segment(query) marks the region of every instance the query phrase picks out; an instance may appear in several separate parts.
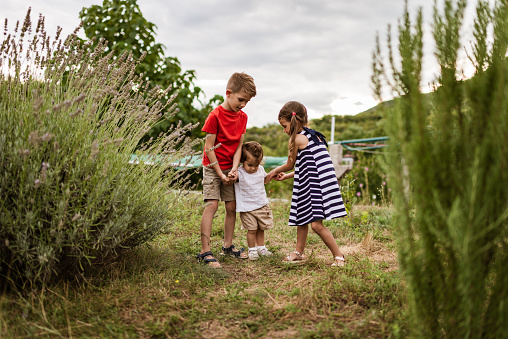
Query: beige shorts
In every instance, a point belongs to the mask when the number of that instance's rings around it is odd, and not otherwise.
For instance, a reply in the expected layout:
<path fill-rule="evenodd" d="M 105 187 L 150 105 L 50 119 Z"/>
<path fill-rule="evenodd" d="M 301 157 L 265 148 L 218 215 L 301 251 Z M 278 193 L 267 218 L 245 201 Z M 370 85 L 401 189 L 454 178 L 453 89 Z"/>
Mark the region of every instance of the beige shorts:
<path fill-rule="evenodd" d="M 203 179 L 202 183 L 203 187 L 203 200 L 208 200 L 235 201 L 235 193 L 233 184 L 228 186 L 224 185 L 222 181 L 213 168 L 203 167 Z M 229 173 L 230 169 L 221 171 L 226 175 Z"/>
<path fill-rule="evenodd" d="M 247 230 L 258 230 L 256 229 L 264 230 L 268 230 L 274 228 L 273 221 L 273 217 L 272 210 L 268 204 L 256 210 L 248 212 L 240 212 L 240 217 L 242 224 L 242 229 Z"/>

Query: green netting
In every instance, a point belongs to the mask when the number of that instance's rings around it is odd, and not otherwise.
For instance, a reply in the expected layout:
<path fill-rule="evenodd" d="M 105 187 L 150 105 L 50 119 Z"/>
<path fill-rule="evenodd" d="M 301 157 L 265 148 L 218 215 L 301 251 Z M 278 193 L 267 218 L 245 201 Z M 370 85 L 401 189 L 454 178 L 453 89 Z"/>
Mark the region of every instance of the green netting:
<path fill-rule="evenodd" d="M 195 168 L 201 166 L 202 160 L 202 155 L 194 155 L 185 157 L 175 162 L 171 163 L 178 168 Z M 157 155 L 148 157 L 147 156 L 140 158 L 134 154 L 130 158 L 129 163 L 133 164 L 137 164 L 142 160 L 145 164 L 152 165 L 162 161 L 162 157 Z M 285 164 L 287 160 L 287 157 L 265 157 L 263 165 L 264 168 L 274 168 L 281 165 Z"/>

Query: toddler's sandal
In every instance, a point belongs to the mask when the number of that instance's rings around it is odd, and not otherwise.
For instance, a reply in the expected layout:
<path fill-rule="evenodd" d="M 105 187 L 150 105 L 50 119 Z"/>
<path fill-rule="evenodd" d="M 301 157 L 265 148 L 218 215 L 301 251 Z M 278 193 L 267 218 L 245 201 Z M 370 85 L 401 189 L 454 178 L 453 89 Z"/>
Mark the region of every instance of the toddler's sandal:
<path fill-rule="evenodd" d="M 283 261 L 284 263 L 291 264 L 297 264 L 304 263 L 306 260 L 305 256 L 297 251 L 293 251 L 294 254 L 296 254 L 296 257 L 294 258 L 291 257 L 291 254 L 284 258 Z"/>
<path fill-rule="evenodd" d="M 213 268 L 222 268 L 222 267 L 216 258 L 213 257 L 213 255 L 214 254 L 210 251 L 208 251 L 197 255 L 198 260 L 206 265 L 207 265 Z M 210 256 L 213 258 L 205 258 L 209 256 Z"/>
<path fill-rule="evenodd" d="M 338 256 L 334 258 L 335 260 L 335 262 L 330 266 L 335 267 L 344 267 L 345 265 L 345 259 L 344 257 L 340 257 Z"/>

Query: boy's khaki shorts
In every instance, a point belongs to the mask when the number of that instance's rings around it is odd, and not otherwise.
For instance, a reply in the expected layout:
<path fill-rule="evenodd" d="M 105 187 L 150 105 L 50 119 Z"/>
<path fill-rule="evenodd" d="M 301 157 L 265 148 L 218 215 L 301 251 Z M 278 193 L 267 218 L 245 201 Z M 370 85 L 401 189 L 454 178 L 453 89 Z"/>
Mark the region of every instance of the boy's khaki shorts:
<path fill-rule="evenodd" d="M 235 201 L 235 193 L 233 184 L 228 186 L 224 185 L 219 177 L 213 168 L 203 167 L 203 179 L 202 183 L 203 187 L 203 200 L 208 200 Z M 221 171 L 227 176 L 230 170 L 230 169 L 226 170 Z"/>
<path fill-rule="evenodd" d="M 268 204 L 256 210 L 248 212 L 240 212 L 240 217 L 242 224 L 242 229 L 247 230 L 258 230 L 256 229 L 264 230 L 268 230 L 274 227 L 273 223 L 273 219 L 272 210 Z"/>

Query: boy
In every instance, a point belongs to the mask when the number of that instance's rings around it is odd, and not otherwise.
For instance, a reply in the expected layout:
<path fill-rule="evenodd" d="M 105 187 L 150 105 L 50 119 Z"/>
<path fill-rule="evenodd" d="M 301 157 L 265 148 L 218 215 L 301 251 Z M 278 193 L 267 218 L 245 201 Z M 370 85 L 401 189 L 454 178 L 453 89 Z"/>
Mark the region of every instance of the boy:
<path fill-rule="evenodd" d="M 213 218 L 218 208 L 219 199 L 225 202 L 226 213 L 224 227 L 224 241 L 222 249 L 224 254 L 245 260 L 248 256 L 243 250 L 236 249 L 232 243 L 236 218 L 236 205 L 234 188 L 233 184 L 238 177 L 238 168 L 240 161 L 242 144 L 246 132 L 247 116 L 242 110 L 246 105 L 256 94 L 256 88 L 252 77 L 244 73 L 234 73 L 228 81 L 226 89 L 226 97 L 223 103 L 213 110 L 209 115 L 202 129 L 207 135 L 205 142 L 203 158 L 203 191 L 205 206 L 201 221 L 201 251 L 197 258 L 212 267 L 220 269 L 221 265 L 210 250 L 210 240 Z"/>
<path fill-rule="evenodd" d="M 261 163 L 263 159 L 263 150 L 261 145 L 257 142 L 251 141 L 242 145 L 242 153 L 240 161 L 242 165 L 238 170 L 238 181 L 234 184 L 235 190 L 237 212 L 239 212 L 242 223 L 242 229 L 247 230 L 248 256 L 250 260 L 257 260 L 259 255 L 266 256 L 273 255 L 264 245 L 265 236 L 263 231 L 273 229 L 273 216 L 270 208 L 265 189 L 265 185 L 269 182 L 267 175 Z"/>

